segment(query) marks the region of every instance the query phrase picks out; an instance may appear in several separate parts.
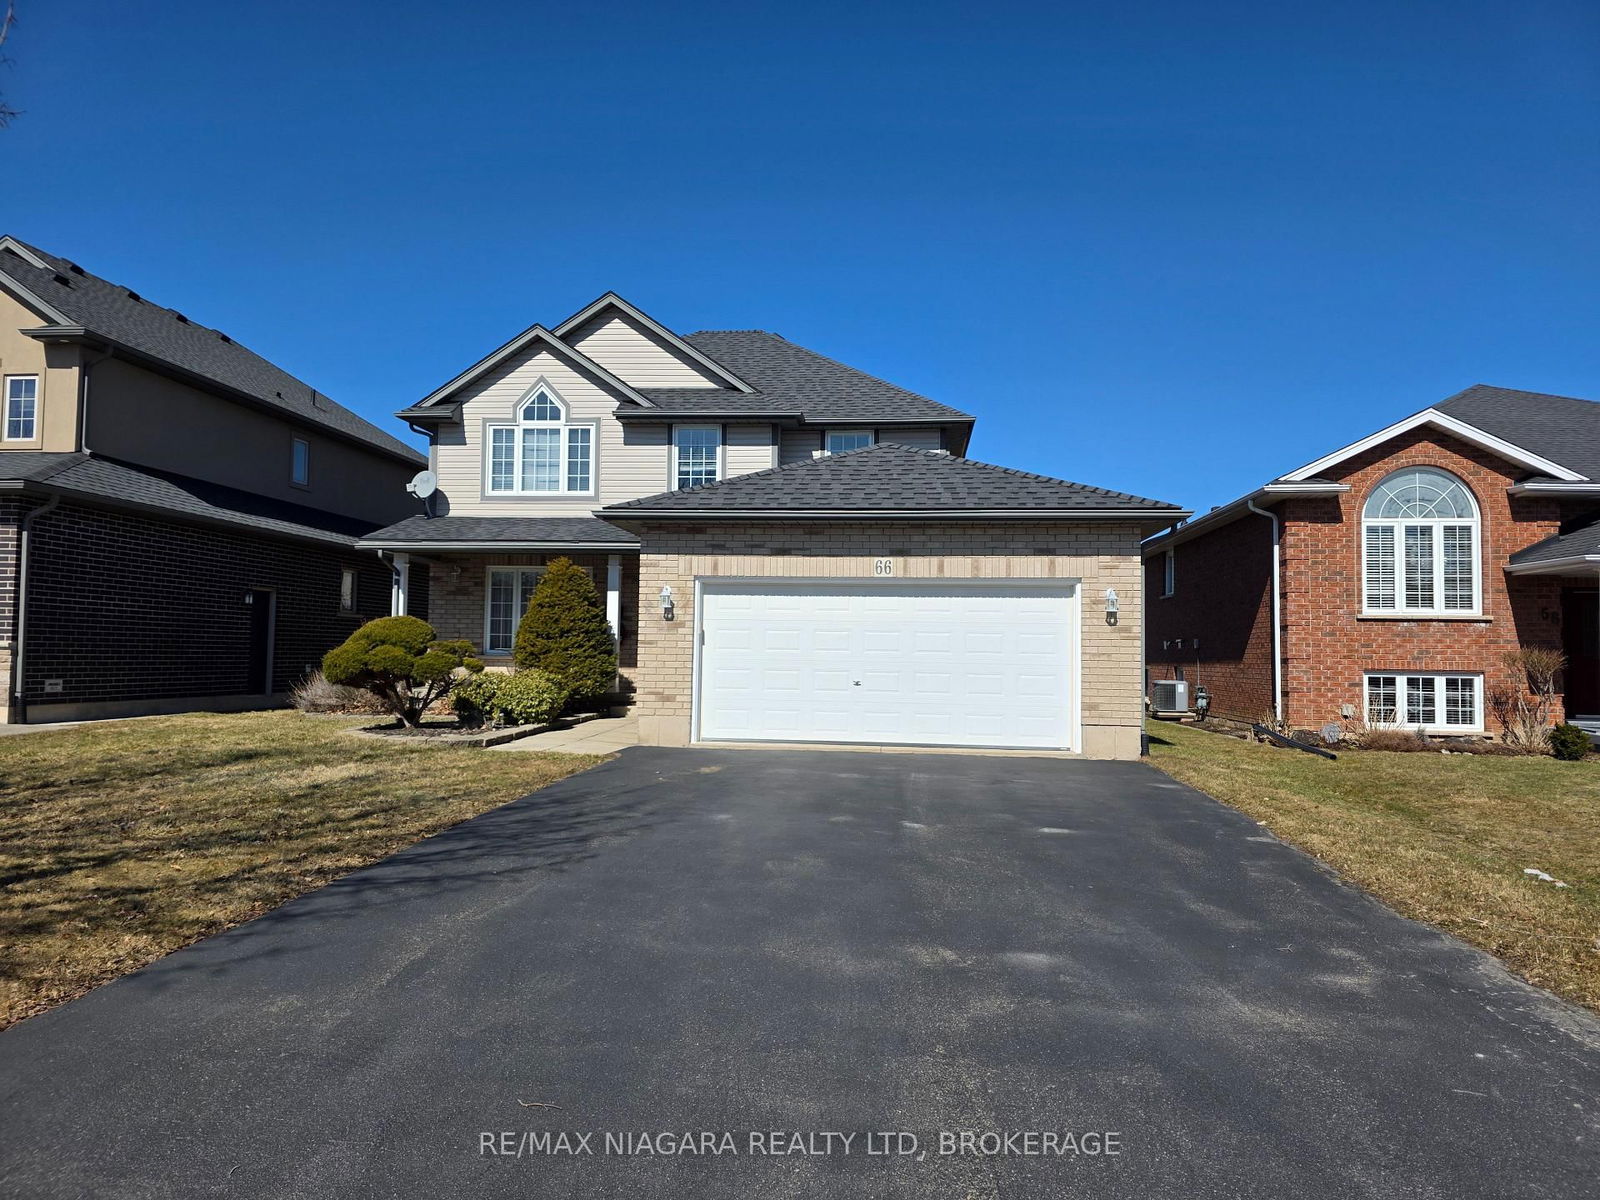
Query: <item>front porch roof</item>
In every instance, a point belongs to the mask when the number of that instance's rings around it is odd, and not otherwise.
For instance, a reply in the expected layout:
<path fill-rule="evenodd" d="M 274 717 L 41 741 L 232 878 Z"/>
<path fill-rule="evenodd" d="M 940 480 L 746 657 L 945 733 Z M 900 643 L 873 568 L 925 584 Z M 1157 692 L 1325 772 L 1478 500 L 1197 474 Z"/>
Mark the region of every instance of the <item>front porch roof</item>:
<path fill-rule="evenodd" d="M 1554 536 L 1511 555 L 1505 569 L 1512 574 L 1578 575 L 1600 572 L 1600 520 L 1574 531 Z"/>
<path fill-rule="evenodd" d="M 596 517 L 431 517 L 419 515 L 370 533 L 356 544 L 365 549 L 423 553 L 453 550 L 491 552 L 526 550 L 638 552 L 639 538 Z"/>

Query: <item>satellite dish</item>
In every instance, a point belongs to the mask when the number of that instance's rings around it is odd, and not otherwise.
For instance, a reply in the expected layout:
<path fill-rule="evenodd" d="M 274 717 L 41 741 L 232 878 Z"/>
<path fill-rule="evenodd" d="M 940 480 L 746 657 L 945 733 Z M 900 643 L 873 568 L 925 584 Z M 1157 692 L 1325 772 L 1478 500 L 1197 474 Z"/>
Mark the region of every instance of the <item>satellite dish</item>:
<path fill-rule="evenodd" d="M 437 487 L 437 479 L 435 473 L 430 470 L 423 470 L 416 474 L 406 485 L 406 491 L 420 499 L 426 499 L 434 493 Z"/>

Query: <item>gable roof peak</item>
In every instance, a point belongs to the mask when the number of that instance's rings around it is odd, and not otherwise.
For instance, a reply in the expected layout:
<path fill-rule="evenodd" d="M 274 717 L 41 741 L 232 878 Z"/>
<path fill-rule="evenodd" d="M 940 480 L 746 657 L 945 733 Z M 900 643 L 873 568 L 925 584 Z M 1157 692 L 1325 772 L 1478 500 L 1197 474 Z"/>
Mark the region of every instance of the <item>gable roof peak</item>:
<path fill-rule="evenodd" d="M 609 308 L 621 312 L 690 359 L 726 386 L 742 392 L 755 392 L 755 388 L 684 338 L 613 291 L 607 292 L 557 325 L 553 332 L 563 338 Z"/>

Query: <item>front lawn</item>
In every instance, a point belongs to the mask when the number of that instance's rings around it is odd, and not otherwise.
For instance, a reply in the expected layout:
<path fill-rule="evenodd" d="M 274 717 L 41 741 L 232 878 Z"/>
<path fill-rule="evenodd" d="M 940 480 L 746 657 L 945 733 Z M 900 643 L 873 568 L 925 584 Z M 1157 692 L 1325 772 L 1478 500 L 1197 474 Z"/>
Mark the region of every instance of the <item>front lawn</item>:
<path fill-rule="evenodd" d="M 1152 762 L 1162 770 L 1263 822 L 1278 836 L 1305 849 L 1407 916 L 1426 921 L 1497 955 L 1524 978 L 1583 1005 L 1600 1010 L 1600 763 L 1562 763 L 1551 759 L 1350 751 L 1331 762 L 1294 750 L 1272 748 L 1164 722 L 1150 723 Z M 1533 881 L 1522 872 L 1534 866 L 1571 885 L 1567 890 Z"/>
<path fill-rule="evenodd" d="M 465 748 L 350 737 L 342 730 L 363 723 L 283 712 L 183 716 L 86 725 L 64 730 L 0 737 L 0 1027 L 32 1015 L 214 932 L 239 923 L 440 830 L 595 764 L 598 757 L 531 753 L 493 753 Z"/>

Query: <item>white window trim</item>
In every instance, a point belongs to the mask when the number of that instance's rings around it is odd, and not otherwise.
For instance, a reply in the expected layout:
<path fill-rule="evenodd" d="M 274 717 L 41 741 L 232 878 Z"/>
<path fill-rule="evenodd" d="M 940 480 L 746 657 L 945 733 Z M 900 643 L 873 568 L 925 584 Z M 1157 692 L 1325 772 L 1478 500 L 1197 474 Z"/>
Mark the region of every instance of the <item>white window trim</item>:
<path fill-rule="evenodd" d="M 719 424 L 696 423 L 694 424 L 674 424 L 671 429 L 668 483 L 668 490 L 679 490 L 679 433 L 692 430 L 710 430 L 715 432 L 718 437 L 716 471 L 716 483 L 726 479 L 726 462 L 727 440 L 724 427 Z"/>
<path fill-rule="evenodd" d="M 522 614 L 514 614 L 511 644 L 503 649 L 494 648 L 491 643 L 491 610 L 493 579 L 495 572 L 516 572 L 533 571 L 542 576 L 547 568 L 544 564 L 523 564 L 507 563 L 487 566 L 484 570 L 483 617 L 483 631 L 482 650 L 485 655 L 509 655 L 514 652 L 516 633 Z"/>
<path fill-rule="evenodd" d="M 1426 733 L 1453 734 L 1481 734 L 1485 732 L 1485 711 L 1484 678 L 1481 673 L 1466 671 L 1421 671 L 1396 669 L 1392 670 L 1370 670 L 1363 673 L 1362 712 L 1363 722 L 1370 728 L 1408 731 L 1419 729 Z M 1442 721 L 1430 724 L 1413 724 L 1404 719 L 1407 687 L 1407 680 L 1412 678 L 1430 679 L 1434 682 L 1436 714 L 1442 717 L 1446 711 L 1443 681 L 1448 678 L 1470 678 L 1474 684 L 1474 708 L 1476 720 L 1471 726 L 1446 724 Z M 1370 721 L 1370 681 L 1376 677 L 1392 677 L 1396 679 L 1396 719 L 1393 723 L 1375 724 Z"/>
<path fill-rule="evenodd" d="M 1481 506 L 1471 488 L 1455 474 L 1438 467 L 1402 468 L 1380 479 L 1369 492 L 1358 511 L 1361 527 L 1359 574 L 1361 593 L 1361 615 L 1371 617 L 1418 617 L 1469 618 L 1483 616 L 1484 582 L 1482 543 L 1483 512 Z M 1436 471 L 1457 482 L 1472 504 L 1473 514 L 1471 518 L 1370 518 L 1365 515 L 1366 506 L 1374 492 L 1397 473 L 1412 469 Z M 1434 605 L 1426 608 L 1405 607 L 1405 529 L 1408 525 L 1432 527 Z M 1473 605 L 1467 609 L 1445 608 L 1444 603 L 1445 560 L 1443 528 L 1468 525 L 1472 531 L 1470 560 L 1472 571 Z M 1367 575 L 1369 532 L 1374 525 L 1394 529 L 1393 561 L 1396 605 L 1391 608 L 1375 608 L 1371 603 Z"/>
<path fill-rule="evenodd" d="M 299 488 L 309 488 L 311 484 L 311 444 L 307 438 L 293 436 L 291 442 L 290 482 L 292 486 Z M 296 469 L 297 447 L 305 446 L 305 475 L 303 479 L 296 476 Z"/>
<path fill-rule="evenodd" d="M 480 451 L 482 463 L 482 494 L 487 499 L 513 497 L 521 498 L 592 497 L 597 495 L 598 479 L 599 437 L 598 422 L 573 421 L 571 407 L 556 389 L 542 378 L 524 392 L 513 408 L 511 420 L 484 422 Z M 558 477 L 562 485 L 559 489 L 535 490 L 522 488 L 523 432 L 529 430 L 560 430 Z M 513 467 L 517 488 L 503 489 L 494 487 L 493 462 L 493 432 L 503 429 L 515 430 Z M 567 432 L 573 429 L 589 430 L 589 485 L 587 489 L 575 490 L 568 488 L 570 444 Z M 542 389 L 563 413 L 561 422 L 526 422 L 521 419 L 522 411 Z"/>
<path fill-rule="evenodd" d="M 876 429 L 847 428 L 824 428 L 821 447 L 823 455 L 830 455 L 835 453 L 829 449 L 829 440 L 834 434 L 845 435 L 858 435 L 865 434 L 868 438 L 867 446 L 875 445 L 878 439 Z"/>
<path fill-rule="evenodd" d="M 1162 590 L 1161 594 L 1163 598 L 1172 596 L 1175 592 L 1175 557 L 1174 550 L 1170 548 L 1164 552 Z"/>
<path fill-rule="evenodd" d="M 3 380 L 3 392 L 0 397 L 3 402 L 3 411 L 0 411 L 0 440 L 23 442 L 31 442 L 39 440 L 39 430 L 41 402 L 41 375 L 26 373 L 4 375 Z M 31 424 L 31 432 L 25 437 L 11 437 L 9 431 L 11 420 L 11 388 L 12 380 L 29 379 L 34 380 L 33 413 Z"/>

